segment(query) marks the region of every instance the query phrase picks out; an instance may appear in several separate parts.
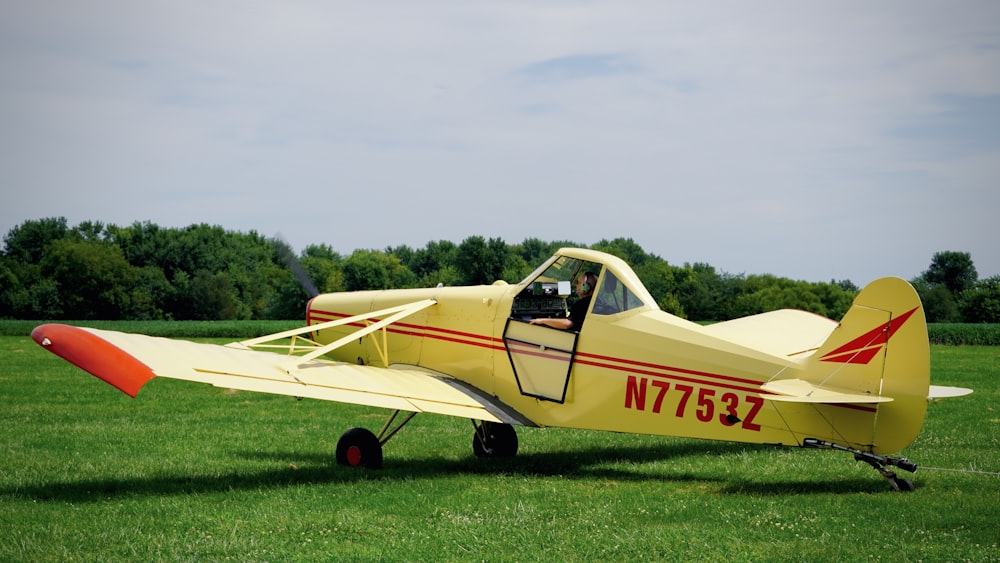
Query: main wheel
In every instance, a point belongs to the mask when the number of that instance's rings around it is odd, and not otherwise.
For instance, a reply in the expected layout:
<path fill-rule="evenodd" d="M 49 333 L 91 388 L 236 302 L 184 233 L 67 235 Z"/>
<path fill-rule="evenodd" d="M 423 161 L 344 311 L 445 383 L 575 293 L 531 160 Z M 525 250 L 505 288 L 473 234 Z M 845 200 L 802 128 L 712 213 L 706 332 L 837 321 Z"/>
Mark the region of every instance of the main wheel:
<path fill-rule="evenodd" d="M 370 431 L 364 428 L 352 428 L 344 433 L 338 441 L 336 451 L 336 462 L 341 465 L 365 467 L 371 469 L 380 469 L 383 464 L 382 447 L 377 437 Z"/>
<path fill-rule="evenodd" d="M 479 457 L 511 457 L 516 455 L 518 447 L 517 433 L 511 425 L 488 422 L 483 422 L 475 429 L 472 446 L 474 454 Z"/>

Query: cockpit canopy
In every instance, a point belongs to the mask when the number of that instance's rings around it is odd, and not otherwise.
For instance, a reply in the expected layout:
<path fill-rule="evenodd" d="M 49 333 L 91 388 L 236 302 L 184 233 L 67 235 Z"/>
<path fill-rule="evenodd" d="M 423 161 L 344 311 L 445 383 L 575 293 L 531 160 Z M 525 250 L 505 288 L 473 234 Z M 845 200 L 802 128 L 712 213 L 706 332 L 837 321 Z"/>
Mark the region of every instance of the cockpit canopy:
<path fill-rule="evenodd" d="M 629 266 L 617 257 L 594 250 L 563 248 L 519 284 L 524 287 L 514 300 L 512 317 L 527 320 L 534 317 L 564 315 L 569 305 L 579 297 L 574 292 L 582 275 L 597 278 L 591 313 L 599 315 L 611 315 L 634 310 L 658 310 L 655 301 Z"/>

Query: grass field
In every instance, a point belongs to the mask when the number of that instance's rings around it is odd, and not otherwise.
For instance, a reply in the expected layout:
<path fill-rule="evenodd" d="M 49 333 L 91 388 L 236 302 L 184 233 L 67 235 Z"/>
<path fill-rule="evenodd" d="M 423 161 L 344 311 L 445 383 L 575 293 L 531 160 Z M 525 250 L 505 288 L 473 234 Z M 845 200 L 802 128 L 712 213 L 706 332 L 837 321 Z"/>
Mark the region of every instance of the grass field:
<path fill-rule="evenodd" d="M 421 415 L 385 446 L 385 469 L 371 472 L 332 464 L 336 438 L 351 425 L 380 429 L 385 413 L 373 409 L 223 390 L 179 381 L 153 380 L 134 400 L 41 349 L 26 337 L 1 337 L 0 342 L 0 561 L 328 561 L 335 560 L 478 561 L 789 560 L 1000 561 L 1000 347 L 932 347 L 932 382 L 975 388 L 974 395 L 931 405 L 922 435 L 903 454 L 920 465 L 914 493 L 894 493 L 877 473 L 843 453 L 554 429 L 519 429 L 520 454 L 501 461 L 475 458 L 471 452 L 472 429 L 467 420 Z"/>

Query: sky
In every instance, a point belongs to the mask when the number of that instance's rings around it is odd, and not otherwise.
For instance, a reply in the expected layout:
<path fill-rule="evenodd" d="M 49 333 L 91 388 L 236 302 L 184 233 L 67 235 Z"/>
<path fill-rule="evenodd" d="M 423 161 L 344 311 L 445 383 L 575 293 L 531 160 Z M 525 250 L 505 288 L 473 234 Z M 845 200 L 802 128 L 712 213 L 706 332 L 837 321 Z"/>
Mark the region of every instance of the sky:
<path fill-rule="evenodd" d="M 623 237 L 675 265 L 700 262 L 732 274 L 767 274 L 809 281 L 850 280 L 859 285 L 884 276 L 916 277 L 928 268 L 936 251 L 970 252 L 981 279 L 1000 272 L 1000 2 L 986 1 L 569 1 L 209 1 L 7 0 L 0 26 L 0 237 L 27 220 L 64 216 L 72 227 L 86 220 L 121 225 L 148 221 L 167 228 L 203 223 L 285 239 L 297 252 L 312 244 L 327 244 L 340 253 L 485 236 L 516 244 L 530 238 L 588 244 Z"/>

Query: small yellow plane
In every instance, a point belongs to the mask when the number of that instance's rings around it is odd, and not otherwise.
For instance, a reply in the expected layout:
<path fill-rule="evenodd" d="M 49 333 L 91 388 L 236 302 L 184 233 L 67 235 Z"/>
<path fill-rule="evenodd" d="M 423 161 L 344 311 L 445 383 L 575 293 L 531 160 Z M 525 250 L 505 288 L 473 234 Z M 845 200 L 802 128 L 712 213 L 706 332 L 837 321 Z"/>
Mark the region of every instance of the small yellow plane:
<path fill-rule="evenodd" d="M 367 405 L 392 411 L 378 435 L 362 427 L 346 431 L 337 444 L 336 459 L 339 464 L 379 469 L 383 462 L 382 446 L 418 413 L 427 412 L 469 418 L 474 426 L 472 445 L 475 456 L 514 456 L 519 448 L 514 426 L 559 427 L 841 450 L 877 469 L 895 490 L 913 491 L 913 482 L 897 476 L 892 467 L 916 472 L 916 464 L 891 454 L 908 446 L 919 434 L 930 398 L 964 395 L 971 390 L 929 385 L 929 347 L 923 310 L 915 290 L 901 278 L 882 278 L 864 288 L 840 323 L 802 310 L 780 310 L 705 326 L 662 312 L 631 268 L 621 259 L 595 250 L 563 248 L 518 284 L 347 292 L 315 296 L 308 304 L 305 327 L 223 346 L 56 324 L 41 325 L 32 332 L 33 339 L 47 349 L 133 397 L 154 376 L 208 383 L 219 387 Z"/>

